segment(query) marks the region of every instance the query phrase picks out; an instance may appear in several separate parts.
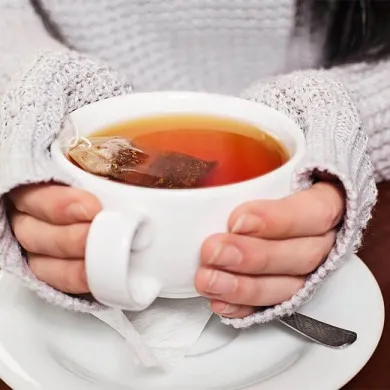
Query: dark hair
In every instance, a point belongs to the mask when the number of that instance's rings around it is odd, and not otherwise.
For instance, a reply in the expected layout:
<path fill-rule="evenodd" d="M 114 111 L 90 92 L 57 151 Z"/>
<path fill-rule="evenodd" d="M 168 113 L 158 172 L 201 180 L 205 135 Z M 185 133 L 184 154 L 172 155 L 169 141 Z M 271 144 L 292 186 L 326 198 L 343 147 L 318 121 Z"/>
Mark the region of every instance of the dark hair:
<path fill-rule="evenodd" d="M 386 57 L 390 55 L 390 0 L 313 0 L 309 1 L 301 0 L 301 3 L 311 4 L 312 25 L 313 27 L 326 24 L 326 39 L 324 43 L 324 53 L 323 58 L 325 67 L 349 62 L 378 60 Z"/>

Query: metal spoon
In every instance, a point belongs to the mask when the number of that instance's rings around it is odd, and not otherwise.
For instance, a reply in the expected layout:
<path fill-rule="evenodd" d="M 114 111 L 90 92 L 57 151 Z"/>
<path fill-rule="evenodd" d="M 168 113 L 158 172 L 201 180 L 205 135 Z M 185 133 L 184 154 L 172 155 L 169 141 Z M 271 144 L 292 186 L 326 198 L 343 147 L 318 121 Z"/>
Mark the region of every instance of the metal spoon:
<path fill-rule="evenodd" d="M 324 346 L 339 349 L 344 348 L 354 343 L 357 339 L 357 333 L 328 324 L 299 313 L 296 313 L 289 316 L 279 318 L 278 321 L 314 342 Z"/>

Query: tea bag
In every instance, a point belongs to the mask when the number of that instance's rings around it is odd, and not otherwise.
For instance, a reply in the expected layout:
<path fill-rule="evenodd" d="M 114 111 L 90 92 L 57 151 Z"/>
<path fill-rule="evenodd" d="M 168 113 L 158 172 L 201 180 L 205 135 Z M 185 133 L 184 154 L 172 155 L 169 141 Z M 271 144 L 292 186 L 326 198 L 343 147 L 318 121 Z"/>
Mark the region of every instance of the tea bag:
<path fill-rule="evenodd" d="M 187 155 L 170 151 L 163 151 L 140 149 L 126 138 L 118 137 L 92 137 L 80 140 L 76 145 L 70 147 L 68 151 L 69 157 L 84 170 L 90 173 L 113 179 L 130 184 L 147 187 L 176 189 L 194 187 L 216 167 L 217 162 L 213 161 L 209 162 Z"/>

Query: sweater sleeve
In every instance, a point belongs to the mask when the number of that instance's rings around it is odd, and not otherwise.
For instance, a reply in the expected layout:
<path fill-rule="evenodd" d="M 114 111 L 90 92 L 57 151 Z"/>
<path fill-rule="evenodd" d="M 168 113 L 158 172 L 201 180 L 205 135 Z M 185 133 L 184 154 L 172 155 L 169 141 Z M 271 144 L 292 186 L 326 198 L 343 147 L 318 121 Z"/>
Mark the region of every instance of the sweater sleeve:
<path fill-rule="evenodd" d="M 243 93 L 245 98 L 266 104 L 283 112 L 300 125 L 306 135 L 307 153 L 297 170 L 293 181 L 295 190 L 306 188 L 312 184 L 318 171 L 328 172 L 338 177 L 345 189 L 346 197 L 346 213 L 335 244 L 327 259 L 316 271 L 309 275 L 303 288 L 289 300 L 281 304 L 256 313 L 243 319 L 222 319 L 224 323 L 240 328 L 249 326 L 255 323 L 264 323 L 278 317 L 292 313 L 312 297 L 318 287 L 330 273 L 341 265 L 346 254 L 357 250 L 361 243 L 363 231 L 368 223 L 377 195 L 375 180 L 390 179 L 390 60 L 385 60 L 380 62 L 352 64 L 325 70 L 300 71 L 258 82 Z"/>
<path fill-rule="evenodd" d="M 56 181 L 71 185 L 71 179 L 58 172 L 50 158 L 49 146 L 60 130 L 63 119 L 69 113 L 85 104 L 129 91 L 130 87 L 121 81 L 118 76 L 104 65 L 88 57 L 72 51 L 48 34 L 45 25 L 28 0 L 0 0 L 0 192 L 0 267 L 22 279 L 26 285 L 50 302 L 75 310 L 87 311 L 100 306 L 68 296 L 52 289 L 35 278 L 24 259 L 21 249 L 14 237 L 7 219 L 4 195 L 14 188 L 23 184 Z"/>

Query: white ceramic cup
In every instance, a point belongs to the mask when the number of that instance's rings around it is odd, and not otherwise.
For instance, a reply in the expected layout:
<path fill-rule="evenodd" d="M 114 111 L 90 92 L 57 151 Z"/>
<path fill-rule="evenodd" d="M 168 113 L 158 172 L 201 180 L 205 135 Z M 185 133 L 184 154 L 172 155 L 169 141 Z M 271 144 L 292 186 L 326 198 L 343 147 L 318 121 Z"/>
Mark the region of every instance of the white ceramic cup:
<path fill-rule="evenodd" d="M 156 92 L 134 94 L 109 99 L 88 105 L 72 113 L 71 119 L 78 129 L 80 136 L 86 136 L 108 126 L 133 119 L 168 114 L 212 115 L 241 121 L 254 125 L 282 142 L 292 157 L 280 168 L 260 177 L 240 183 L 209 188 L 191 189 L 156 189 L 133 186 L 105 180 L 81 170 L 67 160 L 61 148 L 64 136 L 70 138 L 69 133 L 64 130 L 61 141 L 55 141 L 52 146 L 52 155 L 57 164 L 75 179 L 80 187 L 96 195 L 103 205 L 103 210 L 93 220 L 87 240 L 86 255 L 86 275 L 91 292 L 96 299 L 105 305 L 130 310 L 144 310 L 158 297 L 173 298 L 190 298 L 198 295 L 194 287 L 194 276 L 199 263 L 200 249 L 205 239 L 214 233 L 225 232 L 229 215 L 239 205 L 247 201 L 265 198 L 281 198 L 291 193 L 291 178 L 299 160 L 303 157 L 305 146 L 303 133 L 298 126 L 284 115 L 264 105 L 233 97 L 212 94 L 185 92 Z"/>

